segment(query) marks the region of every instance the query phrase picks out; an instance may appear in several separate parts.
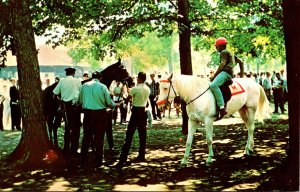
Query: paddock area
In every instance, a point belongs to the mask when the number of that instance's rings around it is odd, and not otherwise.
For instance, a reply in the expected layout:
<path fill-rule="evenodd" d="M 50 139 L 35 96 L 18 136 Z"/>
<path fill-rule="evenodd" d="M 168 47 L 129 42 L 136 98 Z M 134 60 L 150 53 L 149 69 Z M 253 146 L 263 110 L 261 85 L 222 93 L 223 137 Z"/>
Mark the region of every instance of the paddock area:
<path fill-rule="evenodd" d="M 148 128 L 146 162 L 140 163 L 132 163 L 121 170 L 117 170 L 113 166 L 117 161 L 121 147 L 124 141 L 127 123 L 114 125 L 115 154 L 109 154 L 108 146 L 105 144 L 105 165 L 98 169 L 92 169 L 87 172 L 81 171 L 75 162 L 73 169 L 64 169 L 50 172 L 46 170 L 37 170 L 28 172 L 0 171 L 0 191 L 34 190 L 65 191 L 70 190 L 74 191 L 81 190 L 118 191 L 168 191 L 172 190 L 181 191 L 202 190 L 200 191 L 226 190 L 230 191 L 237 190 L 279 190 L 284 189 L 284 183 L 279 182 L 287 156 L 288 140 L 288 114 L 273 114 L 272 119 L 266 120 L 265 124 L 257 123 L 254 134 L 255 142 L 254 153 L 249 157 L 244 155 L 244 149 L 247 139 L 247 130 L 237 114 L 232 117 L 223 119 L 214 123 L 214 144 L 215 154 L 212 165 L 206 165 L 205 161 L 207 157 L 207 147 L 205 139 L 205 131 L 202 125 L 197 129 L 187 167 L 180 167 L 180 160 L 184 154 L 186 137 L 181 134 L 181 117 L 177 118 L 173 110 L 170 117 L 165 117 L 160 121 L 153 121 L 153 128 Z M 21 132 L 13 132 L 7 130 L 0 132 L 0 157 L 2 158 L 11 153 L 21 137 Z M 135 158 L 138 151 L 138 136 L 136 132 L 130 153 L 129 159 Z M 63 127 L 58 130 L 59 146 L 63 146 Z"/>

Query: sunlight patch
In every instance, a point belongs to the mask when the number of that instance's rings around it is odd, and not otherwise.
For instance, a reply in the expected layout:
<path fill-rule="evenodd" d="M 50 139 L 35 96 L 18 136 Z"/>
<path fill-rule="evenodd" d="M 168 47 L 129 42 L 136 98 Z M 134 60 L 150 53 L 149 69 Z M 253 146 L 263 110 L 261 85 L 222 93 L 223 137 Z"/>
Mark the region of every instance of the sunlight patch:
<path fill-rule="evenodd" d="M 79 188 L 70 187 L 70 182 L 67 181 L 62 177 L 55 179 L 52 184 L 52 185 L 49 186 L 48 191 L 74 191 L 78 189 Z"/>
<path fill-rule="evenodd" d="M 286 150 L 281 148 L 282 147 L 276 147 L 273 149 L 267 149 L 269 150 L 261 149 L 257 148 L 256 150 L 258 155 L 259 154 L 265 156 L 269 156 L 275 154 L 286 154 Z M 283 141 L 282 143 L 284 143 Z"/>
<path fill-rule="evenodd" d="M 288 143 L 284 142 L 276 142 L 275 145 L 278 146 L 286 145 Z"/>
<path fill-rule="evenodd" d="M 240 158 L 244 156 L 244 150 L 238 150 L 235 152 L 236 153 L 231 155 L 230 154 L 229 159 Z"/>
<path fill-rule="evenodd" d="M 160 184 L 152 185 L 142 186 L 134 184 L 135 185 L 130 185 L 126 184 L 128 185 L 115 185 L 114 189 L 112 190 L 115 191 L 169 191 L 168 187 L 166 185 Z"/>
<path fill-rule="evenodd" d="M 13 188 L 7 188 L 5 189 L 1 189 L 1 191 L 13 191 Z"/>
<path fill-rule="evenodd" d="M 157 150 L 153 150 L 149 155 L 149 158 L 153 159 L 165 157 L 173 157 L 177 155 L 171 153 L 168 151 Z"/>
<path fill-rule="evenodd" d="M 26 183 L 26 181 L 23 181 L 19 182 L 13 183 L 14 186 L 19 186 Z"/>
<path fill-rule="evenodd" d="M 228 191 L 241 190 L 254 190 L 260 185 L 257 181 L 256 183 L 245 183 L 236 185 L 231 187 L 227 189 L 222 190 L 224 191 Z"/>
<path fill-rule="evenodd" d="M 243 124 L 243 122 L 241 118 L 225 118 L 218 121 L 216 121 L 212 124 L 215 126 L 216 125 L 228 125 L 233 126 L 235 124 Z"/>
<path fill-rule="evenodd" d="M 254 169 L 250 169 L 252 170 L 242 171 L 237 171 L 233 173 L 230 177 L 232 179 L 238 179 L 247 178 L 255 176 L 260 176 L 261 174 L 258 170 Z"/>
<path fill-rule="evenodd" d="M 136 183 L 141 179 L 139 178 L 129 178 L 131 179 L 126 179 L 125 182 L 128 183 Z"/>
<path fill-rule="evenodd" d="M 187 191 L 193 191 L 193 187 L 195 184 L 195 183 L 199 184 L 202 182 L 198 180 L 187 180 L 185 181 L 177 182 L 176 185 L 183 186 L 184 186 L 184 190 Z"/>
<path fill-rule="evenodd" d="M 222 140 L 217 140 L 213 141 L 213 143 L 217 143 L 226 144 L 231 142 L 233 140 L 229 139 L 224 139 Z"/>
<path fill-rule="evenodd" d="M 42 170 L 33 170 L 35 171 L 31 171 L 31 175 L 37 174 L 38 173 L 42 173 L 44 171 Z"/>

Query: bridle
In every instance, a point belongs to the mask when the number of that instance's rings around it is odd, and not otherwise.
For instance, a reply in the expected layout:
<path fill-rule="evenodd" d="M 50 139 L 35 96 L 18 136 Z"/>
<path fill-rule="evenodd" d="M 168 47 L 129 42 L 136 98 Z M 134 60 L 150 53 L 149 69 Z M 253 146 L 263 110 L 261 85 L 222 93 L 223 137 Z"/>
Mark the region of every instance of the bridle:
<path fill-rule="evenodd" d="M 169 97 L 171 89 L 171 87 L 175 95 L 175 97 L 179 97 L 179 96 L 176 92 L 173 85 L 171 80 L 162 80 L 159 82 L 169 83 L 170 83 L 170 84 L 167 97 L 166 99 L 168 104 L 171 104 L 168 99 L 169 99 Z M 209 90 L 209 86 L 207 89 L 195 98 L 186 103 L 186 106 L 193 102 L 199 98 Z"/>

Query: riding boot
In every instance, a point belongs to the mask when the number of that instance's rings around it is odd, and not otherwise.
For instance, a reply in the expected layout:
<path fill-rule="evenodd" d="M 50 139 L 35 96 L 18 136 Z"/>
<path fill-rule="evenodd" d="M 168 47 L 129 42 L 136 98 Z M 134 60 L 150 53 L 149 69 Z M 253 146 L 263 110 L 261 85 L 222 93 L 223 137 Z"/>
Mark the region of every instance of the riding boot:
<path fill-rule="evenodd" d="M 227 113 L 227 109 L 225 108 L 220 109 L 218 106 L 216 115 L 217 119 L 215 120 L 219 120 L 223 118 Z"/>
<path fill-rule="evenodd" d="M 223 108 L 219 110 L 219 114 L 220 114 L 219 118 L 222 119 L 227 113 L 227 112 L 226 108 Z"/>

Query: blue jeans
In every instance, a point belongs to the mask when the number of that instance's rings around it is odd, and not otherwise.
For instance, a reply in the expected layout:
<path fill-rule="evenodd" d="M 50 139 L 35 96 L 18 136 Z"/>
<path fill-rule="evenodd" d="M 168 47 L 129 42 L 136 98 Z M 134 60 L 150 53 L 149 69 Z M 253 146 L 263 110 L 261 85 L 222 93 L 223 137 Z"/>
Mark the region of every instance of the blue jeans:
<path fill-rule="evenodd" d="M 215 79 L 211 82 L 210 87 L 211 90 L 216 99 L 218 107 L 223 106 L 224 106 L 224 100 L 221 91 L 219 87 L 223 85 L 226 81 L 228 81 L 233 77 L 226 72 L 223 71 L 217 75 Z"/>

